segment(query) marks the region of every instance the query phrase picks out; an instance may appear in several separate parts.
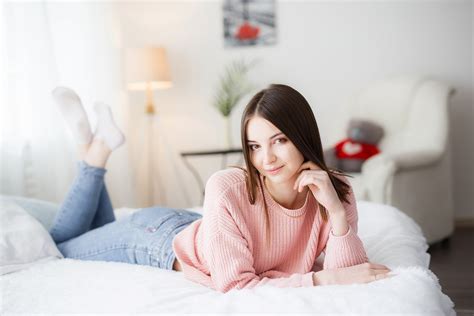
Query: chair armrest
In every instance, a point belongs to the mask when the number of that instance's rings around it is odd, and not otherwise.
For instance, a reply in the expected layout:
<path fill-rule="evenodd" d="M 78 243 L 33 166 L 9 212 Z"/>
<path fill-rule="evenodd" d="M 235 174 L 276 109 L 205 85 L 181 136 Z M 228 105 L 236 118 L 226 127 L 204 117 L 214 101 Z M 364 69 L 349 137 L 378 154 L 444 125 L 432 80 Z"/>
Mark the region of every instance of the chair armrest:
<path fill-rule="evenodd" d="M 391 185 L 393 176 L 396 170 L 396 165 L 394 160 L 383 154 L 378 154 L 366 160 L 362 166 L 361 175 L 370 201 L 381 203 L 388 203 L 390 199 L 389 193 L 391 190 Z"/>
<path fill-rule="evenodd" d="M 439 161 L 442 157 L 443 152 L 432 150 L 421 150 L 417 151 L 404 152 L 388 155 L 387 156 L 395 162 L 397 170 L 400 169 L 404 170 L 409 169 L 421 168 L 429 166 Z"/>
<path fill-rule="evenodd" d="M 393 154 L 388 154 L 382 153 L 374 156 L 365 161 L 362 167 L 361 175 L 371 201 L 390 204 L 391 202 L 391 188 L 394 175 L 399 171 L 427 167 L 439 161 L 442 157 L 442 153 L 434 151 L 411 151 L 413 152 L 408 152 Z"/>

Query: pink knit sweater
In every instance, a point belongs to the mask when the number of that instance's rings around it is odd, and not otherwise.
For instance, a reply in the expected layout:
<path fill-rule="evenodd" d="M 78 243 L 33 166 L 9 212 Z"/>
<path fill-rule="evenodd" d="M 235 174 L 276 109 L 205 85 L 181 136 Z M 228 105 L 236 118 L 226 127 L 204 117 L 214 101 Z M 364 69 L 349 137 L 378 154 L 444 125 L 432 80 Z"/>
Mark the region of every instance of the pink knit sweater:
<path fill-rule="evenodd" d="M 194 222 L 176 236 L 173 242 L 173 248 L 187 278 L 219 291 L 226 292 L 232 289 L 250 288 L 265 284 L 280 287 L 290 287 L 313 286 L 312 275 L 318 269 L 314 262 L 321 252 L 325 252 L 323 269 L 353 266 L 368 261 L 362 242 L 357 235 L 357 211 L 353 193 L 349 197 L 350 204 L 344 203 L 350 228 L 347 234 L 343 236 L 332 235 L 330 221 L 324 222 L 321 217 L 317 203 L 312 194 L 308 193 L 304 205 L 299 209 L 286 209 L 273 200 L 268 191 L 264 191 L 270 217 L 271 243 L 269 247 L 265 244 L 265 214 L 262 196 L 258 195 L 255 205 L 249 204 L 243 170 L 234 168 L 215 173 L 207 182 L 203 218 Z"/>

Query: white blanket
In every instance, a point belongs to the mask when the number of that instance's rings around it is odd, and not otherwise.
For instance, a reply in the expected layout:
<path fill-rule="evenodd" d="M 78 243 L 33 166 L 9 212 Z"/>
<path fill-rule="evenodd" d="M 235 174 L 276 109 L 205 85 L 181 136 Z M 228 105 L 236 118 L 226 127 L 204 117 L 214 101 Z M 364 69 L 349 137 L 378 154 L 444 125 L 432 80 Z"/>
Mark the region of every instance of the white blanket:
<path fill-rule="evenodd" d="M 358 202 L 359 212 L 359 234 L 367 250 L 370 261 L 384 264 L 393 269 L 394 277 L 366 284 L 324 286 L 304 288 L 281 288 L 262 286 L 247 290 L 233 290 L 223 294 L 186 280 L 181 272 L 161 270 L 152 267 L 106 262 L 93 262 L 64 259 L 38 264 L 26 270 L 6 275 L 0 278 L 0 287 L 2 291 L 1 314 L 16 313 L 132 313 L 249 313 L 283 313 L 368 314 L 455 315 L 452 301 L 442 292 L 436 276 L 428 270 L 429 256 L 426 252 L 427 246 L 418 226 L 408 217 L 395 208 L 367 202 Z"/>

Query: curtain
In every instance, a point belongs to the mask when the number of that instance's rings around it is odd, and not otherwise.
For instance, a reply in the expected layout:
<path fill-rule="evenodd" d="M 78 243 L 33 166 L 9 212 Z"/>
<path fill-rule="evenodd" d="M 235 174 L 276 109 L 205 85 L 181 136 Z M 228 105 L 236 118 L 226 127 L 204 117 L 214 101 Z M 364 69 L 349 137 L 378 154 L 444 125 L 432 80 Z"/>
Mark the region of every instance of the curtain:
<path fill-rule="evenodd" d="M 1 4 L 1 55 L 0 134 L 0 184 L 1 193 L 34 197 L 59 203 L 64 198 L 76 171 L 76 159 L 75 144 L 49 93 L 58 85 L 67 86 L 75 90 L 81 98 L 94 130 L 96 121 L 93 111 L 93 102 L 100 100 L 110 105 L 119 126 L 127 131 L 127 118 L 126 95 L 123 86 L 121 63 L 121 42 L 120 27 L 112 3 L 64 3 L 43 1 L 31 3 L 8 2 Z M 133 205 L 135 200 L 127 146 L 123 146 L 114 152 L 108 165 L 107 184 L 115 207 Z"/>

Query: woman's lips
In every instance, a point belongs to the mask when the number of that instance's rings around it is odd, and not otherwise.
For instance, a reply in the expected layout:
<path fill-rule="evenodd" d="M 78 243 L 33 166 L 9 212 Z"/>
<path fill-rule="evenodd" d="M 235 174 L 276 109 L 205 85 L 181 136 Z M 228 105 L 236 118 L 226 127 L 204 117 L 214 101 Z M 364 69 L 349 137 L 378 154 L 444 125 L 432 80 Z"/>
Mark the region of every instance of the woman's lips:
<path fill-rule="evenodd" d="M 273 175 L 277 174 L 283 167 L 284 166 L 280 166 L 280 167 L 268 170 L 264 170 L 266 171 L 266 173 Z"/>

